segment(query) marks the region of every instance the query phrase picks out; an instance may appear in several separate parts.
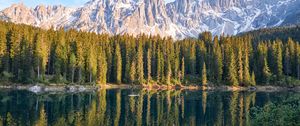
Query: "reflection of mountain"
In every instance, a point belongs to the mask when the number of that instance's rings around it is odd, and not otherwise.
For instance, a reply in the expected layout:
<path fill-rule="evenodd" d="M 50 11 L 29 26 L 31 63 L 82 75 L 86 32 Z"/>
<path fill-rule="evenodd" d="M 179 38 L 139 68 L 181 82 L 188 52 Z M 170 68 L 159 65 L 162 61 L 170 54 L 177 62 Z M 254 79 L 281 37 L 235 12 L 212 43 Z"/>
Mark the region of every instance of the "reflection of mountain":
<path fill-rule="evenodd" d="M 81 7 L 73 9 L 61 6 L 46 6 L 40 5 L 33 9 L 27 7 L 22 4 L 15 4 L 8 8 L 0 12 L 0 19 L 17 23 L 23 23 L 46 28 L 55 27 L 53 28 L 63 27 L 67 29 L 73 28 L 75 29 L 103 33 L 118 34 L 127 33 L 135 35 L 142 33 L 151 34 L 159 34 L 162 36 L 172 36 L 177 38 L 192 37 L 197 36 L 199 32 L 210 31 L 216 35 L 224 33 L 227 34 L 236 34 L 242 32 L 260 28 L 279 26 L 282 25 L 299 23 L 300 4 L 300 0 L 213 0 L 177 0 L 171 3 L 165 4 L 163 0 L 91 0 Z"/>

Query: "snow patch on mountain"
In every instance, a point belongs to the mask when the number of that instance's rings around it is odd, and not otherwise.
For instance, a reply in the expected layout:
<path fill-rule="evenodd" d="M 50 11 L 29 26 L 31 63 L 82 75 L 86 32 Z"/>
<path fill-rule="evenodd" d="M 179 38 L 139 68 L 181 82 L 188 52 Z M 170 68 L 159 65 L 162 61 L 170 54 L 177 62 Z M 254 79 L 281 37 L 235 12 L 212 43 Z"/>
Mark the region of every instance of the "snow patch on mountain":
<path fill-rule="evenodd" d="M 133 35 L 137 35 L 141 33 L 150 35 L 171 36 L 176 39 L 180 39 L 188 37 L 197 37 L 200 32 L 209 31 L 216 35 L 225 34 L 232 35 L 261 28 L 274 27 L 292 23 L 291 17 L 299 17 L 300 9 L 300 0 L 240 0 L 175 0 L 174 2 L 166 3 L 162 0 L 91 0 L 81 7 L 77 8 L 69 8 L 62 6 L 48 6 L 40 5 L 34 8 L 29 8 L 22 4 L 15 4 L 10 7 L 5 9 L 0 12 L 0 19 L 11 22 L 31 25 L 48 29 L 52 27 L 55 29 L 59 28 L 74 29 L 98 33 L 121 34 L 127 33 Z"/>

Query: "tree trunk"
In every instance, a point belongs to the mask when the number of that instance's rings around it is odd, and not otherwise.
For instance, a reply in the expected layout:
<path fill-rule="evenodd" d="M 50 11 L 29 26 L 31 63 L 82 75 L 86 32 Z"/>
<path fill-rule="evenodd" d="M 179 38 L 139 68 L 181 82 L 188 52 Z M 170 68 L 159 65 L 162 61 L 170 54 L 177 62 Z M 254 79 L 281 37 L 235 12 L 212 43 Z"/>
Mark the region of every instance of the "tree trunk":
<path fill-rule="evenodd" d="M 92 72 L 90 72 L 89 79 L 90 84 L 92 81 Z"/>
<path fill-rule="evenodd" d="M 39 80 L 40 78 L 40 66 L 38 65 L 37 70 L 37 74 Z"/>
<path fill-rule="evenodd" d="M 75 69 L 73 67 L 72 69 L 72 77 L 71 80 L 73 84 L 74 82 L 74 73 Z"/>
<path fill-rule="evenodd" d="M 78 76 L 79 74 L 78 79 L 79 84 L 81 81 L 81 76 L 82 78 L 81 73 L 81 69 L 79 68 L 78 74 L 79 72 Z"/>
<path fill-rule="evenodd" d="M 297 75 L 299 76 L 297 76 L 299 80 L 300 78 L 300 63 L 297 68 Z"/>

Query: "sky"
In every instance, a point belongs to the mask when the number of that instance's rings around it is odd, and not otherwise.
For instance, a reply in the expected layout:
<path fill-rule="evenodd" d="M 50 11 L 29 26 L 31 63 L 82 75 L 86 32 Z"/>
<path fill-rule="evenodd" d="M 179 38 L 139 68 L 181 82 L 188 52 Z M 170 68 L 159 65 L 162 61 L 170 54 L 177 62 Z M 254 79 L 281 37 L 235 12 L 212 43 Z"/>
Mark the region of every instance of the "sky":
<path fill-rule="evenodd" d="M 22 2 L 26 5 L 32 7 L 33 7 L 40 4 L 49 5 L 62 5 L 70 7 L 77 7 L 81 6 L 88 1 L 90 0 L 0 0 L 0 10 L 1 10 L 12 5 L 12 4 Z M 164 0 L 167 2 L 171 2 L 175 0 L 173 0 Z"/>

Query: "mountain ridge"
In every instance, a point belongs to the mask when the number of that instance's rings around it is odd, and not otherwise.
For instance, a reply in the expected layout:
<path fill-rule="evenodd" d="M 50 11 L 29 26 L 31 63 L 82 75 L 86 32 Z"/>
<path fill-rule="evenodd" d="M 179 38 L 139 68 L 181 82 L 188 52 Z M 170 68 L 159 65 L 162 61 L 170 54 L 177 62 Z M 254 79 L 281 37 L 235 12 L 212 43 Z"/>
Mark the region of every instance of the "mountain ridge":
<path fill-rule="evenodd" d="M 0 12 L 0 19 L 7 21 L 26 24 L 48 29 L 52 27 L 55 29 L 60 28 L 81 30 L 90 32 L 116 34 L 122 34 L 126 33 L 136 35 L 143 33 L 151 35 L 170 36 L 177 39 L 189 37 L 197 37 L 200 32 L 209 31 L 216 35 L 224 34 L 233 35 L 243 32 L 264 28 L 273 27 L 298 23 L 300 19 L 295 21 L 291 18 L 300 17 L 300 0 L 263 0 L 259 1 L 249 0 L 177 0 L 167 4 L 161 0 L 91 0 L 81 7 L 75 8 L 70 8 L 62 6 L 49 6 L 39 5 L 34 8 L 27 7 L 23 4 L 14 4 Z"/>

